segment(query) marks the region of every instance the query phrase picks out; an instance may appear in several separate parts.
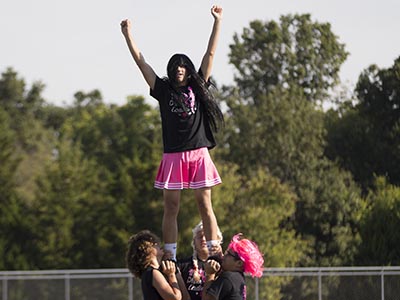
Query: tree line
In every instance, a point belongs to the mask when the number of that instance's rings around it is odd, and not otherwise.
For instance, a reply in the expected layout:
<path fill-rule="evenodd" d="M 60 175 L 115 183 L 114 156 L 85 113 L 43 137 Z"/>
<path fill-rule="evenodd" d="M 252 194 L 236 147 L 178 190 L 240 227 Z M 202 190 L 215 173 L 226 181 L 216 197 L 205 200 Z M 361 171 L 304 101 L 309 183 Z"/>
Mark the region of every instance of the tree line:
<path fill-rule="evenodd" d="M 344 45 L 332 31 L 330 24 L 313 21 L 310 15 L 284 15 L 277 21 L 253 21 L 239 34 L 234 34 L 228 59 L 235 69 L 233 85 L 219 87 L 214 91 L 224 110 L 226 127 L 217 135 L 218 145 L 211 153 L 223 180 L 222 184 L 213 189 L 213 206 L 227 245 L 232 234 L 241 232 L 259 244 L 268 267 L 367 265 L 398 265 L 400 261 L 400 90 L 400 57 L 387 69 L 372 65 L 361 71 L 354 91 L 340 90 L 339 71 L 348 54 Z M 1 72 L 0 87 L 0 270 L 92 268 L 124 267 L 125 244 L 131 234 L 145 228 L 160 234 L 163 205 L 161 192 L 152 187 L 162 152 L 161 126 L 158 109 L 148 104 L 142 96 L 130 96 L 124 105 L 105 104 L 99 90 L 76 92 L 72 105 L 58 106 L 49 103 L 41 96 L 45 86 L 40 81 L 27 86 L 23 78 L 11 67 Z M 192 194 L 183 192 L 179 219 L 179 256 L 191 255 L 191 228 L 200 220 Z"/>

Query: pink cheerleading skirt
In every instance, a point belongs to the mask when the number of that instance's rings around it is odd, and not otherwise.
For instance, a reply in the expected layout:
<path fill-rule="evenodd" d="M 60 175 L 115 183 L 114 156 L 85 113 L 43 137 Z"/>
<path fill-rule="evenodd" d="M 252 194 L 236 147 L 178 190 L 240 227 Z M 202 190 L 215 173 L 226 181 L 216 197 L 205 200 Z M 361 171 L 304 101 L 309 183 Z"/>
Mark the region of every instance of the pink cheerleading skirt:
<path fill-rule="evenodd" d="M 177 190 L 190 188 L 191 189 L 195 189 L 215 186 L 216 185 L 222 182 L 217 170 L 210 156 L 207 148 L 202 148 L 198 149 L 174 153 L 164 153 L 158 171 L 155 181 L 154 187 L 160 189 L 166 189 Z"/>

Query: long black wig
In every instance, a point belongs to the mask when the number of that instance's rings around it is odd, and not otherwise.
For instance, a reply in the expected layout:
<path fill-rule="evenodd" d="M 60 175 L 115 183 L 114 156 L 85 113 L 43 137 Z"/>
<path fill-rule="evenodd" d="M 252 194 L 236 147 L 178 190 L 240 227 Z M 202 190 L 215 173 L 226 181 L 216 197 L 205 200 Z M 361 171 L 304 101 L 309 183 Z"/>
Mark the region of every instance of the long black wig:
<path fill-rule="evenodd" d="M 214 86 L 209 80 L 207 83 L 199 72 L 197 72 L 193 63 L 187 55 L 183 54 L 174 54 L 170 59 L 168 63 L 167 68 L 168 81 L 170 82 L 171 86 L 176 93 L 179 94 L 178 90 L 178 86 L 176 80 L 175 80 L 178 67 L 185 67 L 188 78 L 188 85 L 192 87 L 197 99 L 201 102 L 206 114 L 211 129 L 216 132 L 223 126 L 224 120 L 222 112 L 212 93 L 209 89 L 210 85 Z"/>

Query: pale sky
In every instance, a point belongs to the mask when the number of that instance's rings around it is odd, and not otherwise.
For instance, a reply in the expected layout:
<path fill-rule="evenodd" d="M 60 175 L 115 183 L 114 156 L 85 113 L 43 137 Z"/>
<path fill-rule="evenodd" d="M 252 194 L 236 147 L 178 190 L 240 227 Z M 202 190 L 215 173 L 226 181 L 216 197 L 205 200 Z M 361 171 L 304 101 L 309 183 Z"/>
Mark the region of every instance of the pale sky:
<path fill-rule="evenodd" d="M 133 34 L 141 51 L 159 76 L 165 76 L 167 60 L 176 52 L 187 54 L 198 67 L 207 45 L 213 21 L 210 11 L 212 4 L 222 5 L 224 11 L 222 29 L 212 74 L 218 85 L 233 84 L 233 68 L 228 61 L 229 46 L 232 42 L 234 33 L 240 33 L 252 20 L 279 21 L 280 15 L 310 13 L 313 21 L 330 23 L 334 32 L 350 54 L 340 73 L 342 81 L 351 86 L 355 84 L 361 71 L 371 64 L 376 64 L 381 68 L 389 68 L 400 54 L 400 0 L 278 0 L 221 0 L 217 2 L 208 0 L 145 0 L 141 1 L 131 0 L 0 0 L 0 73 L 11 67 L 30 85 L 35 81 L 42 81 L 46 86 L 43 95 L 47 102 L 59 105 L 72 103 L 74 93 L 78 91 L 88 92 L 94 89 L 100 89 L 105 103 L 125 104 L 128 95 L 143 95 L 151 104 L 154 100 L 148 94 L 148 87 L 132 59 L 120 30 L 120 20 L 130 18 L 133 26 Z"/>

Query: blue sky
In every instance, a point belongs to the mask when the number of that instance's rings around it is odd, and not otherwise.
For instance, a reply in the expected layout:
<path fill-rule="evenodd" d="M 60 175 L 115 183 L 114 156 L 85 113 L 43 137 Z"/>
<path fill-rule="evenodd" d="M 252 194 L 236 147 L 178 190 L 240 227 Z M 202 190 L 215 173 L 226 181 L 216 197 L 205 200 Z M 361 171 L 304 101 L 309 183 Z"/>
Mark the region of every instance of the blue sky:
<path fill-rule="evenodd" d="M 310 13 L 314 21 L 331 23 L 333 31 L 346 46 L 349 56 L 340 73 L 342 81 L 349 86 L 354 85 L 361 71 L 371 64 L 376 64 L 381 68 L 389 68 L 400 54 L 400 40 L 398 32 L 400 28 L 400 0 L 363 0 L 282 0 L 278 1 L 262 0 L 221 0 L 217 2 L 206 0 L 171 0 L 167 1 L 155 0 L 138 1 L 130 0 L 107 1 L 103 0 L 7 0 L 0 3 L 0 71 L 4 72 L 7 67 L 13 67 L 29 86 L 35 81 L 41 81 L 47 85 L 43 95 L 47 101 L 58 105 L 71 103 L 75 92 L 79 90 L 86 92 L 96 89 L 100 90 L 106 103 L 125 104 L 127 96 L 136 94 L 145 96 L 152 103 L 146 84 L 131 58 L 118 25 L 122 19 L 129 18 L 133 24 L 133 34 L 139 47 L 158 75 L 164 76 L 166 64 L 170 56 L 175 52 L 187 53 L 198 66 L 205 51 L 213 20 L 209 10 L 213 4 L 221 5 L 224 10 L 222 29 L 214 65 L 213 76 L 219 85 L 233 83 L 233 68 L 228 61 L 229 46 L 235 32 L 240 33 L 253 20 L 278 20 L 281 15 L 292 13 Z"/>

